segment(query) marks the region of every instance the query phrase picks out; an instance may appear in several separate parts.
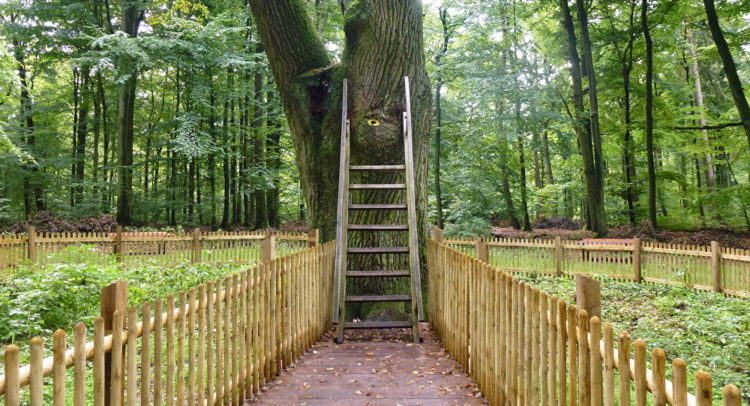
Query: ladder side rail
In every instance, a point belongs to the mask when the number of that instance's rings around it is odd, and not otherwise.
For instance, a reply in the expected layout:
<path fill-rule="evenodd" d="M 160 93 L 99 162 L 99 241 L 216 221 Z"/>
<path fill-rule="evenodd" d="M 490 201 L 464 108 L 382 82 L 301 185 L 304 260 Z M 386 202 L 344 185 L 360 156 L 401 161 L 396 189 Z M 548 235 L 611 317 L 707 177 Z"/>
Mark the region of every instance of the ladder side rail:
<path fill-rule="evenodd" d="M 424 320 L 424 316 L 421 289 L 421 279 L 419 261 L 419 248 L 416 211 L 415 175 L 413 158 L 414 154 L 413 149 L 413 137 L 411 115 L 411 99 L 409 77 L 404 77 L 406 105 L 406 111 L 404 115 L 404 137 L 405 167 L 406 171 L 405 176 L 409 233 L 409 257 L 411 275 L 412 295 L 412 314 L 416 313 L 417 323 L 415 323 L 415 340 L 419 340 L 419 333 L 418 320 Z"/>
<path fill-rule="evenodd" d="M 341 124 L 340 157 L 337 216 L 336 249 L 334 280 L 334 290 L 332 312 L 333 310 L 332 320 L 338 321 L 337 329 L 342 329 L 344 316 L 342 313 L 342 301 L 345 295 L 345 283 L 347 263 L 346 253 L 347 245 L 348 211 L 349 159 L 349 151 L 348 138 L 349 134 L 348 105 L 348 80 L 344 78 L 342 89 L 342 117 Z"/>

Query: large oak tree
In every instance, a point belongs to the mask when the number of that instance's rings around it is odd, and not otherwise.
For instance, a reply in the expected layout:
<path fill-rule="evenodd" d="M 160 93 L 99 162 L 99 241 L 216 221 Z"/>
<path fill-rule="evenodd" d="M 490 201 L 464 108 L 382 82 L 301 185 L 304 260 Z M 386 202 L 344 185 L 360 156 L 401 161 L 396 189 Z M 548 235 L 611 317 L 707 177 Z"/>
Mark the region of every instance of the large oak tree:
<path fill-rule="evenodd" d="M 286 116 L 293 136 L 302 183 L 310 213 L 311 226 L 320 228 L 325 241 L 335 237 L 342 80 L 347 77 L 349 84 L 349 99 L 348 114 L 351 124 L 351 164 L 382 164 L 403 163 L 402 114 L 405 110 L 403 76 L 409 76 L 412 87 L 412 117 L 414 137 L 418 216 L 422 236 L 426 232 L 427 165 L 431 110 L 430 86 L 424 63 L 422 28 L 422 6 L 420 0 L 358 0 L 343 3 L 345 42 L 344 51 L 340 62 L 333 62 L 306 12 L 303 0 L 249 0 L 276 84 L 283 100 Z M 405 222 L 398 214 L 377 212 L 352 214 L 351 223 L 366 223 L 396 221 Z M 354 198 L 375 202 L 400 201 L 403 192 L 385 192 L 379 191 Z M 363 180 L 367 183 L 390 183 L 400 174 L 370 174 Z M 392 237 L 352 236 L 361 244 L 379 243 L 371 239 Z M 375 119 L 380 125 L 370 125 Z"/>

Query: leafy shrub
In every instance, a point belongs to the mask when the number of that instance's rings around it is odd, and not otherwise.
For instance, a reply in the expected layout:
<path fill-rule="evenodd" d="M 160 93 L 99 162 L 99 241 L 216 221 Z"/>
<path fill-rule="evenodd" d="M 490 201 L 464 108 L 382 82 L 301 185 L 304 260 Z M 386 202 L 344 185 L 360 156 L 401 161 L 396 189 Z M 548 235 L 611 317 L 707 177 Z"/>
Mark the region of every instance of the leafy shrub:
<path fill-rule="evenodd" d="M 47 336 L 60 327 L 66 329 L 81 321 L 90 325 L 99 313 L 99 295 L 102 287 L 119 280 L 126 280 L 129 284 L 129 305 L 135 305 L 195 287 L 202 283 L 246 269 L 247 265 L 232 265 L 182 264 L 168 267 L 150 264 L 131 265 L 126 269 L 111 256 L 102 256 L 86 245 L 68 247 L 64 253 L 55 254 L 54 264 L 23 266 L 17 269 L 14 275 L 0 283 L 0 341 L 25 344 L 32 335 Z"/>
<path fill-rule="evenodd" d="M 76 227 L 76 231 L 81 232 L 95 232 L 106 233 L 115 232 L 117 224 L 115 217 L 109 214 L 100 214 L 97 216 L 85 216 L 78 219 L 74 224 Z"/>

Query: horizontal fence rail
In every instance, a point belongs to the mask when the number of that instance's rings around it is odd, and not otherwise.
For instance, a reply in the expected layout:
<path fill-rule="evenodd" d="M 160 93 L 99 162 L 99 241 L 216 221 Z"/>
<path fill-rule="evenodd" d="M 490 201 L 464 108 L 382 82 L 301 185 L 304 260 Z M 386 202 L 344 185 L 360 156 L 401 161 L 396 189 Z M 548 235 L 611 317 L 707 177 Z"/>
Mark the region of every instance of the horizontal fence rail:
<path fill-rule="evenodd" d="M 740 297 L 750 298 L 750 250 L 721 247 L 717 241 L 710 246 L 705 246 L 650 242 L 643 242 L 639 239 L 621 240 L 591 240 L 533 239 L 498 238 L 494 239 L 456 238 L 437 239 L 460 251 L 481 259 L 508 272 L 530 272 L 563 275 L 583 274 L 604 275 L 617 279 L 682 285 L 705 290 L 710 290 Z M 441 235 L 438 229 L 433 235 Z"/>
<path fill-rule="evenodd" d="M 289 233 L 261 231 L 245 232 L 202 232 L 199 228 L 190 233 L 144 232 L 123 232 L 120 226 L 115 233 L 37 233 L 34 227 L 29 227 L 26 234 L 0 235 L 0 270 L 12 268 L 25 263 L 54 263 L 64 260 L 64 255 L 72 247 L 88 246 L 91 252 L 102 255 L 114 255 L 116 259 L 126 264 L 140 263 L 145 260 L 157 264 L 171 264 L 179 262 L 206 263 L 259 263 L 261 259 L 261 246 L 263 239 L 271 235 L 275 237 L 278 252 L 283 255 L 318 244 L 318 231 L 312 229 L 310 233 Z"/>
<path fill-rule="evenodd" d="M 93 339 L 87 342 L 87 326 L 81 323 L 75 326 L 72 347 L 68 347 L 68 332 L 57 330 L 49 341 L 36 337 L 30 341 L 30 363 L 21 366 L 18 346 L 10 345 L 4 351 L 4 375 L 0 377 L 0 394 L 5 406 L 54 404 L 59 405 L 195 405 L 240 404 L 315 343 L 331 326 L 331 315 L 334 244 L 326 243 L 267 262 L 241 273 L 211 282 L 143 305 L 114 311 L 110 327 L 105 317 L 98 317 L 93 326 Z M 45 348 L 51 346 L 53 355 L 44 358 Z M 102 304 L 103 309 L 120 300 L 116 296 L 111 303 Z"/>
<path fill-rule="evenodd" d="M 476 381 L 485 396 L 494 405 L 576 405 L 592 406 L 637 405 L 712 406 L 712 377 L 699 370 L 694 377 L 693 395 L 689 391 L 687 365 L 682 359 L 675 359 L 672 364 L 672 382 L 666 379 L 666 357 L 664 351 L 657 348 L 648 353 L 646 343 L 639 339 L 634 340 L 624 331 L 616 335 L 611 325 L 535 288 L 489 264 L 431 239 L 428 246 L 430 319 L 448 350 Z M 734 385 L 727 385 L 722 392 L 723 405 L 740 406 L 740 391 Z"/>

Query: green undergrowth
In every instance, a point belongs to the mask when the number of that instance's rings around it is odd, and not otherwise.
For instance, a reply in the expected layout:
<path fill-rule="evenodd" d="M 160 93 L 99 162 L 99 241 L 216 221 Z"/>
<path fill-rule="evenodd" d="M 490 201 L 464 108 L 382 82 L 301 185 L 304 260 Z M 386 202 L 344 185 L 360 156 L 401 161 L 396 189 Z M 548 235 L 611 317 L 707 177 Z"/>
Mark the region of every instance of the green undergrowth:
<path fill-rule="evenodd" d="M 146 261 L 125 266 L 117 262 L 113 256 L 99 255 L 85 246 L 71 247 L 52 264 L 21 266 L 0 283 L 0 340 L 4 345 L 13 342 L 24 348 L 32 336 L 48 337 L 54 330 L 62 328 L 71 332 L 71 327 L 78 322 L 84 322 L 91 328 L 94 318 L 98 317 L 100 304 L 99 295 L 102 287 L 119 280 L 127 280 L 129 285 L 128 293 L 130 305 L 135 305 L 197 286 L 207 281 L 237 272 L 252 265 L 213 265 L 182 262 L 170 266 L 153 264 Z"/>
<path fill-rule="evenodd" d="M 604 277 L 597 277 L 602 283 L 602 319 L 612 324 L 616 333 L 623 330 L 628 331 L 632 339 L 640 338 L 646 341 L 649 350 L 658 347 L 665 351 L 670 365 L 673 358 L 683 358 L 687 363 L 690 377 L 698 370 L 703 370 L 711 374 L 713 378 L 715 399 L 719 399 L 723 386 L 730 383 L 740 388 L 746 402 L 750 401 L 750 301 L 696 289 L 660 284 L 638 284 L 626 281 L 619 281 Z M 518 277 L 545 291 L 572 304 L 575 300 L 575 279 L 536 274 L 525 274 Z M 692 391 L 692 379 L 690 385 Z"/>

